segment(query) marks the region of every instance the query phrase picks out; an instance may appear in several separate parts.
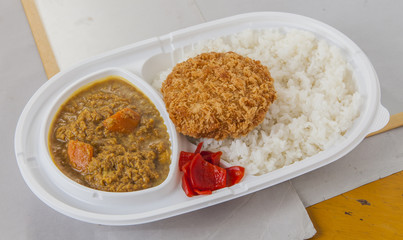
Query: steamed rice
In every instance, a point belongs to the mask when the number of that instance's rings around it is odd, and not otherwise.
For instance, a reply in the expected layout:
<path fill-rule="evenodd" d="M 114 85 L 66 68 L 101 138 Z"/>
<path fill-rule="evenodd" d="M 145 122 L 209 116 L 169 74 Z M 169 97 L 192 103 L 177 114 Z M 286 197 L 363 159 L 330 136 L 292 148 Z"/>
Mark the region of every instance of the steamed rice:
<path fill-rule="evenodd" d="M 275 88 L 277 92 L 277 99 L 271 106 L 263 122 L 246 136 L 236 139 L 227 139 L 219 141 L 211 139 L 202 139 L 205 148 L 212 151 L 223 151 L 222 158 L 231 164 L 244 166 L 249 174 L 260 175 L 293 163 L 314 155 L 328 148 L 334 143 L 342 139 L 344 134 L 352 125 L 354 120 L 359 116 L 360 100 L 360 95 L 357 91 L 351 68 L 342 55 L 338 48 L 330 45 L 325 40 L 319 40 L 311 33 L 299 30 L 284 31 L 280 29 L 248 30 L 233 35 L 205 41 L 196 44 L 190 52 L 186 53 L 182 60 L 195 56 L 201 53 L 214 51 L 219 52 L 233 51 L 239 54 L 258 60 L 269 68 L 271 74 L 275 81 Z M 172 69 L 160 73 L 159 77 L 152 84 L 158 89 Z"/>

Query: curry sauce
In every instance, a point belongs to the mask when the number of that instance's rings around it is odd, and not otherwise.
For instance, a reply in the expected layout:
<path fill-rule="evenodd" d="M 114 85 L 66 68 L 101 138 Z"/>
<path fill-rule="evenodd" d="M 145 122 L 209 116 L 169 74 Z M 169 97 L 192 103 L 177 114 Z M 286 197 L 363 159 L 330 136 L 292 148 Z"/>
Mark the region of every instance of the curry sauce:
<path fill-rule="evenodd" d="M 53 120 L 49 134 L 49 149 L 53 160 L 59 169 L 67 176 L 77 182 L 88 187 L 100 190 L 114 192 L 124 192 L 140 190 L 159 185 L 165 180 L 169 172 L 171 154 L 169 136 L 162 117 L 152 102 L 138 89 L 119 77 L 111 76 L 84 87 L 75 92 L 60 108 Z"/>

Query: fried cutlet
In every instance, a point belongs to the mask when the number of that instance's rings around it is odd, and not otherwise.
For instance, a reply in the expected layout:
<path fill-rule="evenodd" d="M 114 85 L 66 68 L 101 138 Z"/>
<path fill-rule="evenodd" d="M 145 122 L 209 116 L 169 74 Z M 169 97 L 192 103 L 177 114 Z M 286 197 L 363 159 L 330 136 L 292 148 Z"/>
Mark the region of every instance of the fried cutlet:
<path fill-rule="evenodd" d="M 273 80 L 267 67 L 256 61 L 233 52 L 220 53 L 210 52 L 198 55 L 176 65 L 163 83 L 161 89 L 166 107 L 170 117 L 180 133 L 196 138 L 213 138 L 217 140 L 228 138 L 236 138 L 247 134 L 263 121 L 270 105 L 276 98 L 276 94 L 273 84 Z"/>

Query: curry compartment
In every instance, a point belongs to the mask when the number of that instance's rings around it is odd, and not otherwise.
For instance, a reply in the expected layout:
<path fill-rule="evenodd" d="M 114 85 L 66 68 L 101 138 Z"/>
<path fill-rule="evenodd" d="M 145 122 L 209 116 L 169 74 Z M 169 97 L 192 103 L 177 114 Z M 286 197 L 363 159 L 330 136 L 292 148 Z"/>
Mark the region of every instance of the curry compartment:
<path fill-rule="evenodd" d="M 41 132 L 45 133 L 42 146 L 46 161 L 41 162 L 47 173 L 65 192 L 78 199 L 103 205 L 109 202 L 122 201 L 126 196 L 128 201 L 134 201 L 141 196 L 141 201 L 148 197 L 154 197 L 172 190 L 178 183 L 177 158 L 178 146 L 176 132 L 165 111 L 163 103 L 158 94 L 142 80 L 134 75 L 118 69 L 107 69 L 76 81 L 59 96 L 53 105 L 43 126 Z"/>

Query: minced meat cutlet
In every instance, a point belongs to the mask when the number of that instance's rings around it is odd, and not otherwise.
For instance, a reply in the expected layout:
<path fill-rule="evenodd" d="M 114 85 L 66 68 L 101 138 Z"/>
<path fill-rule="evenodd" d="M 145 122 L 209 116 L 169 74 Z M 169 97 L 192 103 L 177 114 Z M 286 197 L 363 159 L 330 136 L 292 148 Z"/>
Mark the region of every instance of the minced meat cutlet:
<path fill-rule="evenodd" d="M 166 107 L 170 117 L 180 133 L 196 138 L 213 138 L 217 140 L 228 138 L 236 138 L 248 133 L 263 121 L 270 105 L 276 98 L 276 94 L 273 84 L 273 80 L 267 67 L 256 61 L 233 52 L 220 53 L 210 52 L 198 55 L 176 65 L 163 83 L 161 89 Z"/>

